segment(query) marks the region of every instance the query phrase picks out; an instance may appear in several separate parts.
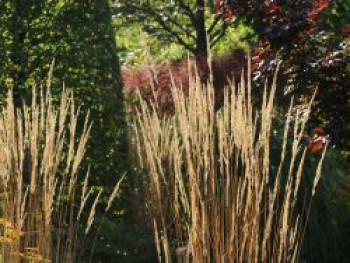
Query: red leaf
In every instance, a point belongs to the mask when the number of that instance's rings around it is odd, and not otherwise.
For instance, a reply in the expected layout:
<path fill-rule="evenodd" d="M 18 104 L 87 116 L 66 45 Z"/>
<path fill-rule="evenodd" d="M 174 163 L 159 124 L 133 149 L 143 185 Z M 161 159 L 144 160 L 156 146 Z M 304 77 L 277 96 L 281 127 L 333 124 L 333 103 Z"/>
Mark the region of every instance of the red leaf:
<path fill-rule="evenodd" d="M 324 128 L 320 127 L 315 127 L 313 130 L 313 131 L 315 134 L 325 136 L 326 134 Z"/>

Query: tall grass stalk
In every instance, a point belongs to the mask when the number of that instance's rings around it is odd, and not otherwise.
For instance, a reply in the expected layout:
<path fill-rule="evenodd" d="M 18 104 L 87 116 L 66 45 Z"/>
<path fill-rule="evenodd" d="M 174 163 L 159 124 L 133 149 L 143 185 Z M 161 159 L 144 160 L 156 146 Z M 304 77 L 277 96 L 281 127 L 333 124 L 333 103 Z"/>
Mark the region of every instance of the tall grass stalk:
<path fill-rule="evenodd" d="M 140 102 L 141 106 L 135 117 L 133 137 L 140 167 L 145 171 L 148 184 L 149 206 L 154 223 L 155 239 L 160 262 L 187 262 L 206 263 L 251 262 L 297 262 L 300 255 L 300 250 L 308 212 L 308 205 L 300 206 L 305 198 L 310 202 L 318 185 L 324 152 L 314 176 L 314 181 L 310 195 L 302 196 L 303 167 L 306 154 L 302 141 L 312 102 L 311 100 L 305 115 L 298 112 L 294 115 L 292 102 L 286 115 L 278 167 L 272 170 L 271 149 L 272 123 L 275 117 L 274 110 L 274 99 L 276 91 L 276 77 L 271 85 L 266 84 L 261 109 L 253 108 L 252 99 L 252 90 L 250 78 L 246 82 L 243 76 L 238 87 L 232 85 L 226 88 L 223 107 L 217 112 L 214 108 L 214 90 L 211 82 L 204 88 L 196 76 L 190 79 L 189 94 L 184 93 L 181 88 L 173 87 L 172 92 L 175 108 L 174 114 L 169 117 L 159 117 L 157 103 L 150 107 L 144 100 Z"/>
<path fill-rule="evenodd" d="M 3 262 L 21 262 L 25 260 L 32 260 L 36 262 L 76 262 L 79 245 L 77 241 L 79 228 L 86 226 L 85 232 L 88 233 L 94 220 L 95 204 L 100 196 L 99 192 L 92 207 L 86 206 L 88 198 L 92 196 L 92 190 L 88 185 L 88 175 L 82 180 L 78 178 L 81 173 L 79 169 L 85 152 L 87 141 L 91 126 L 87 115 L 83 127 L 78 129 L 78 119 L 79 111 L 75 106 L 72 94 L 64 90 L 61 95 L 58 107 L 55 107 L 50 92 L 43 88 L 37 95 L 37 89 L 33 89 L 31 106 L 23 105 L 23 108 L 15 108 L 12 91 L 8 92 L 6 105 L 0 112 L 0 239 L 0 252 Z M 88 213 L 88 222 L 82 223 L 82 215 Z M 83 186 L 79 185 L 83 180 Z"/>

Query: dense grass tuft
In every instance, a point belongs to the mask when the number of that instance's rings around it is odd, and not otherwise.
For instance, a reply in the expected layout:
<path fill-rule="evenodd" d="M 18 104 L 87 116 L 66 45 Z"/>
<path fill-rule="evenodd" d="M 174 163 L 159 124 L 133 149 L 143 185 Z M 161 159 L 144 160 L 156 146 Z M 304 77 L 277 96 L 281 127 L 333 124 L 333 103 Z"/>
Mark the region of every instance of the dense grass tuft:
<path fill-rule="evenodd" d="M 134 120 L 134 139 L 135 151 L 139 158 L 139 166 L 146 174 L 148 196 L 150 201 L 147 206 L 153 219 L 156 245 L 160 262 L 298 262 L 305 229 L 312 200 L 320 180 L 322 163 L 326 152 L 321 153 L 317 167 L 309 176 L 312 180 L 310 187 L 310 194 L 306 196 L 300 191 L 304 175 L 303 166 L 307 151 L 303 145 L 304 132 L 309 115 L 313 98 L 302 115 L 300 111 L 292 113 L 293 101 L 285 117 L 284 132 L 280 142 L 281 150 L 277 167 L 272 166 L 271 148 L 272 126 L 275 117 L 274 100 L 276 89 L 276 79 L 270 86 L 266 85 L 261 108 L 252 108 L 251 81 L 245 82 L 243 77 L 238 85 L 233 84 L 225 89 L 223 107 L 216 112 L 215 106 L 214 85 L 210 83 L 204 87 L 196 77 L 189 76 L 188 93 L 173 86 L 171 90 L 174 103 L 174 113 L 167 117 L 160 117 L 158 113 L 160 109 L 158 104 L 143 100 Z"/>

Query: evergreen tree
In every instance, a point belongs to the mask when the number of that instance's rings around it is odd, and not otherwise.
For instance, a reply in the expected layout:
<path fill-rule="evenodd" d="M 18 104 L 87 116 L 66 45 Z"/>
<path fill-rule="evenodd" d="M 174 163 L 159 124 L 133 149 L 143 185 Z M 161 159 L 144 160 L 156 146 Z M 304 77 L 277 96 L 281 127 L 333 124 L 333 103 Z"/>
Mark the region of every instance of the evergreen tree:
<path fill-rule="evenodd" d="M 81 1 L 77 0 L 46 1 L 30 0 L 25 1 L 17 0 L 6 0 L 0 2 L 0 78 L 1 94 L 5 93 L 8 87 L 12 87 L 18 103 L 27 98 L 30 90 L 34 83 L 39 84 L 46 78 L 51 64 L 54 60 L 52 84 L 52 93 L 59 94 L 64 84 L 69 89 L 73 90 L 76 100 L 83 112 L 90 111 L 90 117 L 93 122 L 93 128 L 86 157 L 87 165 L 91 166 L 91 171 L 95 185 L 112 186 L 119 176 L 115 176 L 124 168 L 119 164 L 126 164 L 122 156 L 124 140 L 123 136 L 124 117 L 122 87 L 118 58 L 116 54 L 116 47 L 111 20 L 110 6 L 108 0 Z"/>

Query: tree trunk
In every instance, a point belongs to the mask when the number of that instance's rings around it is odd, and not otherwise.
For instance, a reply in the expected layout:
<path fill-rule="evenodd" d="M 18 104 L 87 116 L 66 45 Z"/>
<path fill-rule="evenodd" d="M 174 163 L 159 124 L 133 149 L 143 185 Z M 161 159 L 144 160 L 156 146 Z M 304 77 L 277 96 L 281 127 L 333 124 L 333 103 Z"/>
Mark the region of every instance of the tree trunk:
<path fill-rule="evenodd" d="M 196 64 L 199 76 L 202 83 L 206 83 L 208 79 L 209 75 L 208 56 L 207 35 L 205 19 L 205 0 L 196 0 L 196 4 L 197 10 L 195 11 L 196 25 L 195 23 L 196 33 L 196 51 L 195 55 L 196 59 Z"/>
<path fill-rule="evenodd" d="M 24 51 L 25 40 L 26 32 L 25 27 L 23 21 L 23 13 L 25 8 L 19 0 L 15 1 L 15 7 L 14 14 L 11 21 L 9 30 L 13 38 L 13 42 L 11 47 L 11 51 L 10 59 L 12 64 L 12 68 L 10 71 L 10 76 L 13 81 L 13 89 L 14 103 L 16 107 L 20 107 L 22 104 L 22 99 L 24 88 L 25 81 L 26 77 L 25 70 L 25 66 L 27 62 L 27 58 Z"/>

